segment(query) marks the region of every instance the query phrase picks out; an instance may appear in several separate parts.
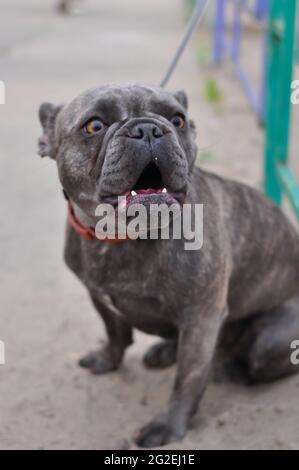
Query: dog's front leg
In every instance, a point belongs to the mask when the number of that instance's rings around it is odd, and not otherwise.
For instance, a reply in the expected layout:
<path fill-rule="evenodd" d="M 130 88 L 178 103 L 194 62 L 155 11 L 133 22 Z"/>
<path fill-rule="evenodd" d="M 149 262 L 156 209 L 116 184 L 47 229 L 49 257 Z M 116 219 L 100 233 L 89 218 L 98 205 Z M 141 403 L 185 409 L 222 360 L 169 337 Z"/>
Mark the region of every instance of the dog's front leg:
<path fill-rule="evenodd" d="M 82 367 L 88 368 L 93 374 L 103 374 L 117 369 L 121 363 L 126 349 L 132 342 L 132 328 L 121 315 L 113 305 L 111 301 L 107 296 L 101 300 L 92 295 L 91 297 L 94 305 L 102 318 L 105 325 L 108 337 L 108 342 L 101 350 L 93 351 L 80 359 L 79 364 Z"/>
<path fill-rule="evenodd" d="M 182 439 L 186 432 L 191 418 L 196 411 L 200 399 L 204 391 L 207 381 L 220 329 L 227 314 L 227 309 L 218 305 L 216 310 L 207 309 L 204 313 L 202 310 L 199 318 L 195 311 L 192 315 L 194 319 L 183 326 L 179 334 L 178 363 L 178 368 L 173 390 L 168 406 L 165 412 L 158 416 L 151 422 L 139 431 L 135 437 L 136 443 L 142 447 L 151 447 L 164 445 L 174 440 Z"/>

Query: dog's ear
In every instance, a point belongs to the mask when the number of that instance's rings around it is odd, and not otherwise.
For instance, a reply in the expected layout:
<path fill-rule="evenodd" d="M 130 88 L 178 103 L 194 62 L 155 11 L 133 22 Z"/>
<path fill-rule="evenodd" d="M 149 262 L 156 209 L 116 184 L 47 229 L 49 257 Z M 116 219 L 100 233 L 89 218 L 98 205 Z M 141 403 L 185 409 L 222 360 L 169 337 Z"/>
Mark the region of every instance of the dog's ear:
<path fill-rule="evenodd" d="M 186 111 L 188 108 L 188 99 L 187 95 L 184 90 L 180 90 L 176 92 L 175 91 L 174 95 L 177 100 L 184 108 Z"/>
<path fill-rule="evenodd" d="M 62 109 L 63 105 L 54 105 L 50 103 L 43 103 L 39 109 L 39 117 L 43 130 L 43 134 L 40 138 L 38 142 L 38 154 L 42 157 L 48 156 L 49 157 L 55 159 L 56 150 L 55 141 L 55 124 L 58 113 Z"/>

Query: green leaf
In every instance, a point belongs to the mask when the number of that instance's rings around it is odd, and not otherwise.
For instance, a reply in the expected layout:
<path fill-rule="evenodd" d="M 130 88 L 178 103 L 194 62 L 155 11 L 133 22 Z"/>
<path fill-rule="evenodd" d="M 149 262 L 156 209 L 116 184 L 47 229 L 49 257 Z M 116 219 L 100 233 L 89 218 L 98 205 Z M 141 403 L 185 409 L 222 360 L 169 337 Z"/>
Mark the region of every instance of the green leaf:
<path fill-rule="evenodd" d="M 205 84 L 204 95 L 206 99 L 209 103 L 218 103 L 222 101 L 222 95 L 220 90 L 215 80 L 211 78 L 209 78 L 206 82 Z"/>

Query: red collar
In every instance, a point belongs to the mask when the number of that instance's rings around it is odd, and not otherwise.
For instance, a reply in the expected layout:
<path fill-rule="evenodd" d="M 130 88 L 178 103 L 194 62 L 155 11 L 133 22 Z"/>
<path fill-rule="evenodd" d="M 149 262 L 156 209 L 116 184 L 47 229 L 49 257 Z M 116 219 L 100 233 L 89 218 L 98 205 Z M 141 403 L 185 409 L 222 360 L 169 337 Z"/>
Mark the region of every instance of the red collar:
<path fill-rule="evenodd" d="M 69 199 L 68 201 L 68 219 L 69 223 L 76 232 L 82 237 L 87 240 L 91 241 L 96 239 L 100 241 L 106 241 L 112 243 L 120 243 L 130 239 L 128 238 L 124 239 L 114 238 L 107 238 L 103 240 L 101 240 L 97 238 L 95 230 L 92 228 L 83 226 L 78 220 L 75 215 L 74 210 L 70 201 Z"/>

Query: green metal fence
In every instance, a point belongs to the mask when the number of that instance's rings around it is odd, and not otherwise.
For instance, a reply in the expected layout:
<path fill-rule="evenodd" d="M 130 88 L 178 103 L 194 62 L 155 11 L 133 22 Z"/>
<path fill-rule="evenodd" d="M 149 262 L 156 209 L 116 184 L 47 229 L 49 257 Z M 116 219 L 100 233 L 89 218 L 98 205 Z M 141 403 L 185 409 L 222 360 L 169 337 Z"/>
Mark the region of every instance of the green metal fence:
<path fill-rule="evenodd" d="M 269 22 L 266 61 L 267 72 L 266 95 L 266 135 L 265 158 L 265 192 L 276 204 L 280 205 L 284 194 L 288 197 L 299 219 L 299 185 L 293 172 L 288 165 L 291 119 L 291 88 L 295 59 L 299 57 L 299 48 L 298 41 L 299 27 L 296 33 L 296 23 L 298 24 L 297 0 L 269 0 Z"/>

